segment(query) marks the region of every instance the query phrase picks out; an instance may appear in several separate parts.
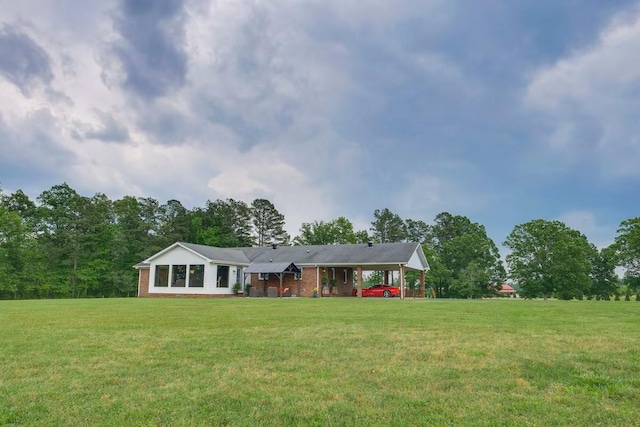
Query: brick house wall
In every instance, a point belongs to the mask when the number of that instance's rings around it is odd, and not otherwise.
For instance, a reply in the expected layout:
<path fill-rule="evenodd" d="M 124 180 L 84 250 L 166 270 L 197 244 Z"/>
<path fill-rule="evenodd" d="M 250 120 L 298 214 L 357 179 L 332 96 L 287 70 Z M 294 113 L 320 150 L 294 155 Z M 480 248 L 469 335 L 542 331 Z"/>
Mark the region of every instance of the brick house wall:
<path fill-rule="evenodd" d="M 318 273 L 316 267 L 302 267 L 302 278 L 297 281 L 292 273 L 283 275 L 283 291 L 288 287 L 292 295 L 304 297 L 312 297 L 314 289 L 318 286 Z M 353 268 L 335 268 L 336 280 L 334 295 L 339 296 L 351 296 L 353 287 Z M 251 277 L 252 288 L 264 290 L 265 296 L 269 287 L 279 288 L 280 284 L 280 279 L 274 274 L 270 274 L 268 280 L 258 280 L 258 274 L 254 273 Z M 319 276 L 321 281 L 323 274 L 321 266 Z M 344 276 L 346 270 L 347 278 L 346 284 L 344 281 Z M 319 292 L 321 292 L 322 285 L 320 282 L 319 288 Z M 331 270 L 326 268 L 324 270 Z"/>
<path fill-rule="evenodd" d="M 138 297 L 149 297 L 149 286 L 150 268 L 140 268 L 139 271 L 138 295 Z"/>

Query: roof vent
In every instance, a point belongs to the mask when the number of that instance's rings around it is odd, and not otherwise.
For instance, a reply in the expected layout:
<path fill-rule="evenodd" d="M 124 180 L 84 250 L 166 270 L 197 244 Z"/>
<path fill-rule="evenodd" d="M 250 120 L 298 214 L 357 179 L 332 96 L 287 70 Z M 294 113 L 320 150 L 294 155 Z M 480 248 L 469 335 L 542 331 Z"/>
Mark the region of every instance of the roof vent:
<path fill-rule="evenodd" d="M 370 240 L 367 244 L 368 247 L 372 247 L 373 246 L 373 242 L 371 241 Z"/>
<path fill-rule="evenodd" d="M 277 244 L 273 243 L 272 245 L 272 249 L 275 249 L 273 250 L 277 249 Z"/>

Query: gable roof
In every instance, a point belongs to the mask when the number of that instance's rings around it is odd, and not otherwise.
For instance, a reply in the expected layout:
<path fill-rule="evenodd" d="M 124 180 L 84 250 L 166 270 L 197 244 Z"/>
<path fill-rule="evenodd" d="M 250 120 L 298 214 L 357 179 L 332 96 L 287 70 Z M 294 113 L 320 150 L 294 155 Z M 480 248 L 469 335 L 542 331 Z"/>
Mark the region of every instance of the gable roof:
<path fill-rule="evenodd" d="M 497 291 L 503 293 L 514 293 L 516 292 L 514 288 L 511 286 L 507 284 L 500 284 L 501 288 Z"/>
<path fill-rule="evenodd" d="M 280 274 L 285 272 L 292 273 L 300 273 L 301 271 L 295 264 L 286 262 L 278 263 L 269 262 L 267 263 L 255 263 L 244 269 L 244 273 L 267 273 Z"/>
<path fill-rule="evenodd" d="M 153 255 L 143 262 L 149 263 L 153 259 L 172 250 L 176 247 L 181 247 L 199 256 L 209 262 L 220 263 L 226 263 L 235 265 L 248 266 L 251 262 L 244 253 L 235 248 L 221 248 L 182 242 L 176 242 L 176 243 Z"/>

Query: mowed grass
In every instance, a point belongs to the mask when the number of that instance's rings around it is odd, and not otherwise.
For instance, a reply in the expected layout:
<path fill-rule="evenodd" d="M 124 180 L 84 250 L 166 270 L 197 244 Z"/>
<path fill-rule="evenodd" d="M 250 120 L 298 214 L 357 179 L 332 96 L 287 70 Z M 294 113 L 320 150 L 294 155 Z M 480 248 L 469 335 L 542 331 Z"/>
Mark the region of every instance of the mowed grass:
<path fill-rule="evenodd" d="M 319 299 L 137 299 L 0 301 L 0 425 L 66 425 L 73 426 L 160 425 L 307 426 L 406 425 L 489 426 L 604 425 L 627 426 L 640 425 L 640 304 L 635 302 L 486 300 L 478 301 L 327 298 Z"/>

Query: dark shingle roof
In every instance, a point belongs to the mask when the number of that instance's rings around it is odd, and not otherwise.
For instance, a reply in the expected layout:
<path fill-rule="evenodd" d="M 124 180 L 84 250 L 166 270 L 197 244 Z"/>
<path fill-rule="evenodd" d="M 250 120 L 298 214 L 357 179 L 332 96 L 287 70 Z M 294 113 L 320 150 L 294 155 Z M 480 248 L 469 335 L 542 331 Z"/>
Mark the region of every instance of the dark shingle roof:
<path fill-rule="evenodd" d="M 370 247 L 366 244 L 334 245 L 290 246 L 278 246 L 275 250 L 271 247 L 240 248 L 252 263 L 261 262 L 292 262 L 298 265 L 328 265 L 332 264 L 341 265 L 364 265 L 387 264 L 399 264 L 408 262 L 419 247 L 418 243 L 390 243 L 386 244 L 374 244 Z"/>
<path fill-rule="evenodd" d="M 236 264 L 250 264 L 251 262 L 244 253 L 244 252 L 235 248 L 220 248 L 183 242 L 179 242 L 179 244 L 197 253 L 210 260 L 226 262 Z"/>
<path fill-rule="evenodd" d="M 178 242 L 153 256 L 149 260 L 165 252 L 178 245 L 188 249 L 211 261 L 239 265 L 247 265 L 259 263 L 283 263 L 287 266 L 294 262 L 297 266 L 312 265 L 368 266 L 372 268 L 405 264 L 413 260 L 413 268 L 423 267 L 428 268 L 428 264 L 420 245 L 416 243 L 358 244 L 336 245 L 280 246 L 274 247 L 221 248 L 182 242 Z M 419 258 L 419 263 L 413 258 L 416 254 Z"/>

